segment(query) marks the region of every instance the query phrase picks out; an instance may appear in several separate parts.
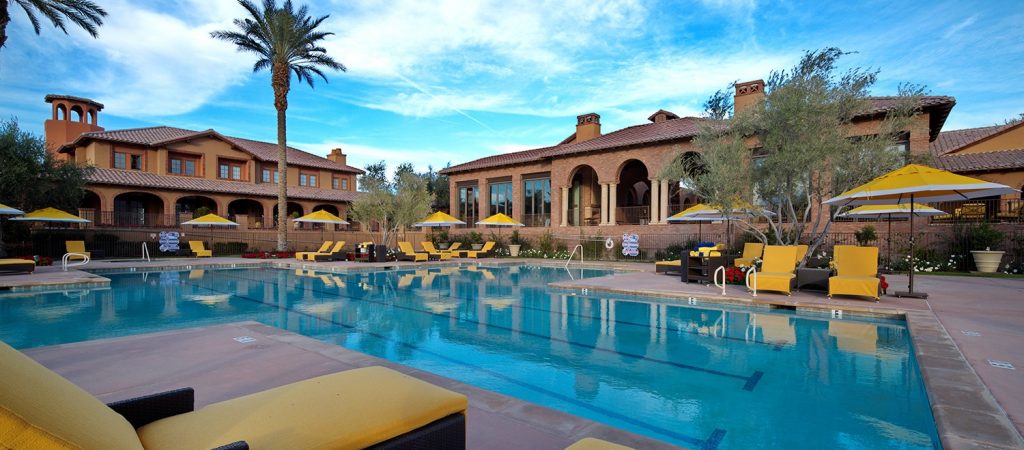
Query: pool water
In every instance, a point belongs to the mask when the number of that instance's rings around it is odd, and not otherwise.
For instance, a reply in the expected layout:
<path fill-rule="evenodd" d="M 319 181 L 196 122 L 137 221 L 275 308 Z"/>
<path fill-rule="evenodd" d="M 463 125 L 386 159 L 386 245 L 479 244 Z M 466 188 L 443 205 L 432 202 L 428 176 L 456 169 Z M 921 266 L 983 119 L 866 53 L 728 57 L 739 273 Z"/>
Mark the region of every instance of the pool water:
<path fill-rule="evenodd" d="M 607 271 L 515 266 L 446 268 L 340 274 L 328 274 L 267 268 L 112 274 L 110 290 L 0 296 L 0 338 L 17 349 L 245 320 L 254 320 L 631 431 L 690 448 L 804 448 L 893 449 L 939 448 L 939 441 L 906 326 L 896 321 L 830 320 L 813 316 L 704 306 L 677 306 L 639 297 L 605 294 L 585 295 L 546 287 L 549 282 L 608 275 Z"/>

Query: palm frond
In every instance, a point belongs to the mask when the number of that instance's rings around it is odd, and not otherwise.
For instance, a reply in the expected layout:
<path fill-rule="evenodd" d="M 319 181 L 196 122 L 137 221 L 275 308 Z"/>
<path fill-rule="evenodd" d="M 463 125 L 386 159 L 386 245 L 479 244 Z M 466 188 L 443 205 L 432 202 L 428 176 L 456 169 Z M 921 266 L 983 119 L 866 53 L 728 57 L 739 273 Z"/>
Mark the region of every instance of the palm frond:
<path fill-rule="evenodd" d="M 98 37 L 98 27 L 103 24 L 103 19 L 107 14 L 105 10 L 93 1 L 87 0 L 14 0 L 25 11 L 36 34 L 40 33 L 40 23 L 36 13 L 40 14 L 51 22 L 53 26 L 67 34 L 66 19 L 77 25 L 94 37 Z"/>

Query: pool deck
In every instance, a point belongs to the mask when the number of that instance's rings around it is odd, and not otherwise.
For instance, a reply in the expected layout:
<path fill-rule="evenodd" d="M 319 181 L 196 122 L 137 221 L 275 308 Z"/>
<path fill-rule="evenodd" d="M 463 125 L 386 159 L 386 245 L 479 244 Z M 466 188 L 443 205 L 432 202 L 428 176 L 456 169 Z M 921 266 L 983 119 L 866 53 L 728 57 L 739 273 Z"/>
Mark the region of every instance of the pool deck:
<path fill-rule="evenodd" d="M 29 349 L 25 353 L 106 402 L 110 402 L 182 387 L 194 387 L 196 408 L 309 378 L 359 367 L 385 366 L 469 397 L 467 416 L 467 449 L 562 449 L 582 438 L 595 437 L 641 449 L 674 449 L 678 447 L 510 397 L 474 387 L 443 377 L 255 322 L 239 322 L 230 324 L 170 331 Z M 253 341 L 241 343 L 235 337 L 249 336 Z"/>
<path fill-rule="evenodd" d="M 740 286 L 728 285 L 725 296 L 713 286 L 681 283 L 678 276 L 655 274 L 651 263 L 587 263 L 587 267 L 620 269 L 628 272 L 605 277 L 551 284 L 560 288 L 658 297 L 669 303 L 687 303 L 692 296 L 700 305 L 731 304 L 757 308 L 781 308 L 820 314 L 830 314 L 832 310 L 841 310 L 845 314 L 905 318 L 910 329 L 915 351 L 927 389 L 944 448 L 1024 448 L 1024 378 L 1017 369 L 998 366 L 1024 367 L 1024 280 L 942 276 L 917 276 L 915 289 L 931 294 L 927 300 L 883 296 L 880 302 L 846 298 L 830 300 L 822 293 L 794 292 L 792 296 L 763 292 L 754 297 Z M 260 260 L 219 258 L 148 261 L 93 262 L 86 268 L 90 271 L 130 268 L 167 268 L 190 269 L 194 267 L 262 265 L 341 272 L 463 263 L 467 260 L 423 263 L 402 262 L 376 263 L 305 263 L 292 260 Z M 30 285 L 59 283 L 62 279 L 79 286 L 83 283 L 101 284 L 107 279 L 82 271 L 61 272 L 59 268 L 41 266 L 34 275 L 0 276 L 0 288 L 28 289 Z M 469 260 L 484 265 L 504 265 L 522 263 L 563 266 L 556 261 L 505 259 Z M 887 275 L 891 291 L 906 288 L 906 276 Z M 254 382 L 252 391 L 268 387 L 267 382 Z M 560 438 L 583 435 L 563 431 Z M 233 397 L 230 388 L 220 399 Z M 561 448 L 541 444 L 539 448 Z M 250 388 L 248 382 L 238 388 Z"/>

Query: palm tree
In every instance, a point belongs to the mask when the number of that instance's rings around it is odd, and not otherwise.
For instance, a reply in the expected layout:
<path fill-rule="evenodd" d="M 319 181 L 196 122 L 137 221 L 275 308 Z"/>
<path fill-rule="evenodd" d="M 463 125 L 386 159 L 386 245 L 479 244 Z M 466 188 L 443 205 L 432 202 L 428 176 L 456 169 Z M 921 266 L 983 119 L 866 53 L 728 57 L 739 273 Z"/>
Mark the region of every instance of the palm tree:
<path fill-rule="evenodd" d="M 27 14 L 36 34 L 40 34 L 40 22 L 36 15 L 40 14 L 50 21 L 57 28 L 67 33 L 65 19 L 69 20 L 82 28 L 94 38 L 98 36 L 97 28 L 102 25 L 102 20 L 107 14 L 99 5 L 89 0 L 12 0 Z M 10 20 L 9 6 L 11 0 L 0 0 L 0 48 L 4 47 L 7 39 L 6 28 Z"/>
<path fill-rule="evenodd" d="M 345 66 L 328 56 L 325 49 L 319 46 L 318 42 L 334 33 L 315 30 L 328 16 L 313 18 L 308 15 L 308 8 L 304 5 L 295 11 L 291 0 L 286 0 L 282 6 L 278 7 L 275 0 L 263 0 L 262 10 L 250 0 L 238 0 L 251 17 L 234 20 L 236 31 L 216 31 L 211 33 L 212 37 L 234 43 L 239 51 L 255 53 L 259 58 L 253 67 L 254 72 L 269 68 L 271 75 L 271 84 L 274 91 L 274 102 L 277 113 L 278 165 L 279 180 L 278 203 L 278 221 L 277 250 L 284 251 L 287 245 L 287 228 L 286 224 L 287 200 L 286 110 L 288 106 L 287 97 L 290 87 L 290 74 L 294 73 L 299 82 L 305 81 L 313 88 L 313 74 L 328 82 L 320 68 L 325 68 L 346 71 Z"/>

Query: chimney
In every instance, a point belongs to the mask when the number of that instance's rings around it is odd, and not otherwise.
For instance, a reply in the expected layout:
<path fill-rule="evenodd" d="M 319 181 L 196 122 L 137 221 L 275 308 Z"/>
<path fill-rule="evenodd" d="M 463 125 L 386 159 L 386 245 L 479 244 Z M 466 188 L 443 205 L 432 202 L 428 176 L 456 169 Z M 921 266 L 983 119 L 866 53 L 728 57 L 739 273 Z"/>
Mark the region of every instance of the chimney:
<path fill-rule="evenodd" d="M 341 148 L 335 148 L 327 155 L 327 159 L 343 165 L 347 165 L 347 156 L 343 152 Z"/>
<path fill-rule="evenodd" d="M 764 90 L 765 84 L 763 80 L 759 79 L 742 83 L 735 84 L 734 107 L 734 114 L 737 114 L 761 100 L 765 97 Z"/>
<path fill-rule="evenodd" d="M 648 120 L 654 123 L 660 123 L 665 121 L 679 118 L 679 116 L 669 111 L 660 109 L 656 112 L 647 118 Z"/>
<path fill-rule="evenodd" d="M 90 99 L 66 95 L 49 94 L 44 97 L 45 102 L 52 104 L 52 117 L 44 122 L 44 132 L 48 150 L 56 151 L 61 147 L 75 140 L 83 133 L 91 132 L 104 131 L 102 127 L 98 126 L 98 114 L 105 106 Z M 71 154 L 57 154 L 58 159 L 66 160 L 71 158 Z"/>
<path fill-rule="evenodd" d="M 601 136 L 600 125 L 600 116 L 594 112 L 577 116 L 577 122 L 575 138 L 575 143 L 584 142 L 595 138 Z"/>

